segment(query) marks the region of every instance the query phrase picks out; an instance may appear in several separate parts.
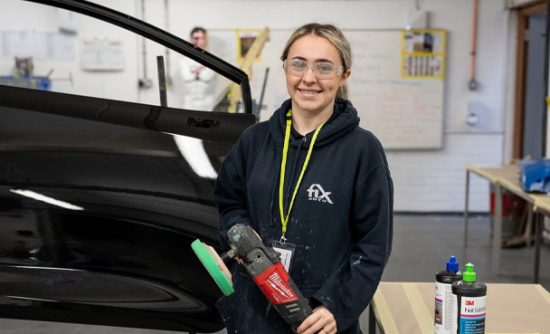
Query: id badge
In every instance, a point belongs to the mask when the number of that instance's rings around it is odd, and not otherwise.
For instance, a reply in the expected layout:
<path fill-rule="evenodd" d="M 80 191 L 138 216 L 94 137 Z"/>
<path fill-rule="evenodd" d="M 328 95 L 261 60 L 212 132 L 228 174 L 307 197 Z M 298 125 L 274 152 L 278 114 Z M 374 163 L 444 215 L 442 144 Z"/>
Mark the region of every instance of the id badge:
<path fill-rule="evenodd" d="M 273 240 L 272 243 L 272 248 L 278 253 L 279 253 L 281 260 L 281 262 L 288 273 L 290 270 L 294 253 L 296 248 L 296 246 L 287 242 L 284 244 L 277 240 Z"/>

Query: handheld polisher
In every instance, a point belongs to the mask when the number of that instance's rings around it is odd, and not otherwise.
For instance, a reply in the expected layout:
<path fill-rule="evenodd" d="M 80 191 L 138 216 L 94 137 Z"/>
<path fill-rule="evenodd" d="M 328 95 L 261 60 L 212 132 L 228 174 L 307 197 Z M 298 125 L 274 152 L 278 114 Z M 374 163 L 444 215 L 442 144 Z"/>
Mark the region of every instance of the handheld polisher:
<path fill-rule="evenodd" d="M 197 256 L 224 295 L 229 296 L 234 292 L 231 275 L 222 259 L 235 259 L 244 266 L 252 279 L 283 319 L 294 331 L 312 312 L 310 305 L 300 292 L 280 261 L 280 255 L 270 247 L 265 246 L 260 237 L 251 227 L 241 224 L 235 224 L 228 232 L 230 250 L 221 256 L 217 254 L 213 247 L 205 244 L 198 239 L 193 242 L 191 246 Z"/>

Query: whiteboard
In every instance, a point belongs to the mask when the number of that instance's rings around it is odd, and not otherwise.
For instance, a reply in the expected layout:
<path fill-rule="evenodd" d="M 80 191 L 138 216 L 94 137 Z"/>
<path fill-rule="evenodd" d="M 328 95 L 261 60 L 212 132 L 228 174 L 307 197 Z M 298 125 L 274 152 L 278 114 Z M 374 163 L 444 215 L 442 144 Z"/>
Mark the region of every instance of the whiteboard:
<path fill-rule="evenodd" d="M 440 78 L 430 78 L 414 79 L 401 77 L 401 45 L 402 35 L 401 31 L 343 30 L 351 44 L 353 56 L 352 74 L 348 82 L 351 101 L 358 111 L 361 127 L 372 131 L 380 140 L 386 149 L 434 149 L 442 147 L 443 127 L 443 106 L 444 80 Z M 292 32 L 290 29 L 271 31 L 270 40 L 264 47 L 260 59 L 254 67 L 251 83 L 253 97 L 259 99 L 265 67 L 270 69 L 263 105 L 267 107 L 261 111 L 261 119 L 266 121 L 288 96 L 286 83 L 280 57 L 286 41 Z M 211 40 L 213 52 L 232 63 L 236 63 L 236 39 L 232 31 L 210 31 Z"/>
<path fill-rule="evenodd" d="M 443 108 L 444 80 L 440 78 L 425 78 L 419 79 L 401 78 L 401 31 L 369 32 L 354 31 L 346 33 L 354 53 L 352 71 L 349 84 L 351 93 L 350 99 L 357 109 L 361 120 L 361 126 L 372 131 L 381 141 L 384 147 L 390 149 L 405 149 L 438 148 L 442 147 L 443 127 Z"/>

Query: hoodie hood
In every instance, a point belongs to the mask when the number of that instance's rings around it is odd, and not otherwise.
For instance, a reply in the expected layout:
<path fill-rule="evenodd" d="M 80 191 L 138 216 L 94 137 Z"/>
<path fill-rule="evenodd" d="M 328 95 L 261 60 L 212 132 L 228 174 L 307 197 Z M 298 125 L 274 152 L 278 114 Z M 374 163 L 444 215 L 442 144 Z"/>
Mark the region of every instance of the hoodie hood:
<path fill-rule="evenodd" d="M 315 143 L 315 147 L 321 147 L 327 145 L 348 133 L 356 129 L 359 125 L 359 120 L 356 110 L 350 101 L 339 98 L 337 98 L 334 105 L 333 114 L 323 127 L 320 132 Z M 269 121 L 269 126 L 270 132 L 277 144 L 283 145 L 284 139 L 284 135 L 286 124 L 286 114 L 291 107 L 291 99 L 284 101 L 280 108 L 275 111 Z M 313 132 L 306 135 L 309 139 L 313 134 Z M 291 140 L 291 145 L 297 145 L 296 142 Z M 308 147 L 310 141 L 308 140 L 305 147 Z"/>

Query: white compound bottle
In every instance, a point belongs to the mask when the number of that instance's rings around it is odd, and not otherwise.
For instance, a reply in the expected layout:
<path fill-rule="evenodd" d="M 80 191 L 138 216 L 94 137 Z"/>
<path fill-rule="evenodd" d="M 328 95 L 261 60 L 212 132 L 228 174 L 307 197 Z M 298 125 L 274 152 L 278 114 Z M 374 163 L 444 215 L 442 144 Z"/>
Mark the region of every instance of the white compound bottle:
<path fill-rule="evenodd" d="M 452 309 L 452 283 L 462 279 L 462 275 L 459 270 L 459 264 L 456 260 L 456 256 L 451 256 L 446 264 L 446 270 L 439 271 L 435 276 L 435 303 L 434 314 L 435 334 L 452 334 L 452 329 L 453 314 Z"/>

